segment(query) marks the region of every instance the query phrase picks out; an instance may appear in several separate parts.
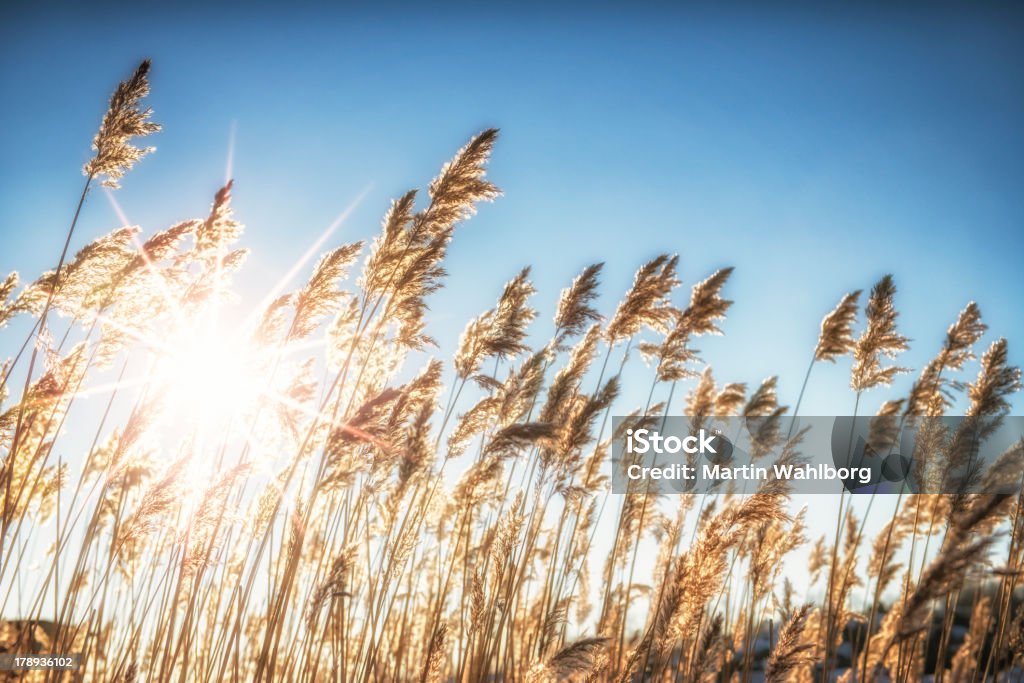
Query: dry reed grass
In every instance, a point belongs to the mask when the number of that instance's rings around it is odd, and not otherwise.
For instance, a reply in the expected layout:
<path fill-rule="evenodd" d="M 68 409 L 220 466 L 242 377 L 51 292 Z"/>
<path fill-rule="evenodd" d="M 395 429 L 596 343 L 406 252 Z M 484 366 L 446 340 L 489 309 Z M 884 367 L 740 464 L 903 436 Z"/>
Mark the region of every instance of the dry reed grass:
<path fill-rule="evenodd" d="M 161 422 L 183 370 L 202 362 L 206 346 L 164 375 L 159 368 L 176 358 L 175 340 L 197 328 L 232 293 L 231 276 L 245 261 L 229 183 L 216 194 L 208 217 L 183 222 L 140 242 L 138 228 L 119 228 L 66 258 L 83 201 L 95 179 L 113 187 L 150 149 L 132 143 L 160 129 L 141 104 L 149 90 L 149 61 L 117 88 L 93 144 L 96 154 L 84 168 L 87 180 L 56 268 L 20 289 L 16 272 L 0 282 L 0 327 L 22 319 L 31 324 L 21 352 L 0 367 L 0 615 L 6 616 L 0 650 L 83 652 L 87 681 L 623 681 L 792 680 L 916 680 L 930 667 L 953 681 L 978 680 L 1022 665 L 1021 613 L 1015 602 L 1024 572 L 1024 498 L 911 495 L 871 543 L 862 543 L 864 522 L 840 501 L 835 536 L 816 541 L 808 569 L 822 603 L 798 606 L 782 570 L 788 556 L 806 542 L 804 512 L 791 513 L 786 484 L 771 481 L 752 494 L 679 499 L 677 509 L 642 487 L 612 498 L 607 492 L 608 419 L 628 375 L 631 348 L 655 367 L 647 402 L 619 427 L 647 425 L 669 410 L 677 387 L 689 384 L 687 415 L 759 417 L 756 441 L 765 452 L 781 443 L 797 459 L 802 434 L 784 433 L 777 377 L 767 378 L 749 394 L 746 383 L 718 384 L 692 344 L 697 337 L 717 334 L 732 302 L 722 296 L 733 268 L 722 269 L 693 286 L 687 306 L 676 307 L 679 258 L 665 253 L 644 264 L 607 322 L 597 306 L 602 263 L 586 267 L 559 296 L 551 340 L 535 349 L 530 342 L 534 289 L 527 266 L 505 285 L 495 305 L 467 324 L 452 360 L 453 387 L 443 387 L 444 366 L 426 329 L 427 298 L 445 283 L 444 257 L 459 225 L 500 192 L 485 174 L 499 132 L 489 129 L 470 139 L 430 184 L 423 203 L 412 190 L 392 204 L 367 254 L 360 242 L 327 251 L 303 287 L 270 300 L 233 353 L 246 357 L 254 382 L 243 395 L 226 391 L 212 431 L 196 421 L 168 430 Z M 1021 378 L 1000 338 L 982 355 L 977 380 L 962 385 L 949 376 L 965 368 L 986 328 L 973 301 L 965 308 L 909 394 L 886 402 L 872 426 L 872 451 L 885 453 L 904 420 L 947 412 L 962 391 L 971 417 L 990 425 L 1004 417 Z M 803 388 L 815 363 L 851 357 L 854 395 L 889 385 L 902 368 L 884 363 L 909 347 L 898 330 L 894 279 L 887 274 L 870 290 L 863 331 L 856 335 L 859 290 L 846 295 L 824 319 Z M 75 480 L 55 448 L 89 378 L 107 368 L 119 378 L 139 365 L 150 368 L 141 385 L 116 384 Z M 617 507 L 611 552 L 599 559 L 593 546 L 608 499 Z M 952 643 L 957 609 L 970 588 L 974 597 L 967 637 Z M 638 581 L 637 560 L 652 542 L 660 548 L 649 586 Z M 39 577 L 28 559 L 43 544 L 50 546 Z M 364 264 L 354 288 L 342 284 L 360 258 Z M 422 371 L 400 383 L 400 368 L 418 363 Z M 852 589 L 863 586 L 865 606 L 854 611 Z M 888 607 L 882 595 L 896 585 L 902 596 Z M 52 520 L 54 538 L 40 539 L 36 530 Z M 949 658 L 928 656 L 933 641 Z M 115 400 L 129 407 L 118 424 Z M 937 446 L 957 436 L 935 434 Z M 858 573 L 866 549 L 868 574 Z"/>

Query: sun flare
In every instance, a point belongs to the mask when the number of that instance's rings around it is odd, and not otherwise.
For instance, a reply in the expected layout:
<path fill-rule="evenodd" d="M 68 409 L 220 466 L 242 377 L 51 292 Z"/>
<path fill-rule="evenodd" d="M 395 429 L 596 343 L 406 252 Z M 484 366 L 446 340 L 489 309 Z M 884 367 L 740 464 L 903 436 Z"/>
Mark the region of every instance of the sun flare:
<path fill-rule="evenodd" d="M 212 429 L 222 429 L 253 408 L 262 389 L 254 352 L 249 345 L 212 325 L 198 325 L 181 331 L 168 345 L 170 350 L 161 360 L 158 385 L 166 392 L 161 398 L 166 404 L 169 417 L 184 427 L 196 429 L 210 437 Z"/>

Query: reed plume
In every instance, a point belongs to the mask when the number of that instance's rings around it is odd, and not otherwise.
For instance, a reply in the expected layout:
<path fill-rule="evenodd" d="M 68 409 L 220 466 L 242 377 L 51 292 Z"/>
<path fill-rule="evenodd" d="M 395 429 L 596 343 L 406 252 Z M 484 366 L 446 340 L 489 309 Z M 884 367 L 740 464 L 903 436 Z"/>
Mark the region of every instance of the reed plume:
<path fill-rule="evenodd" d="M 638 346 L 642 354 L 656 361 L 656 374 L 659 381 L 674 382 L 697 374 L 686 365 L 699 359 L 697 352 L 690 347 L 690 341 L 695 337 L 707 334 L 722 334 L 716 322 L 723 319 L 732 302 L 721 297 L 720 292 L 732 272 L 733 268 L 723 268 L 693 287 L 689 306 L 676 315 L 675 323 L 661 344 L 642 343 Z"/>
<path fill-rule="evenodd" d="M 558 349 L 565 340 L 579 335 L 592 323 L 600 321 L 602 317 L 598 310 L 592 305 L 598 296 L 599 276 L 604 266 L 603 262 L 587 266 L 560 295 L 554 319 L 556 330 L 554 345 Z"/>
<path fill-rule="evenodd" d="M 580 639 L 566 645 L 552 655 L 544 662 L 532 668 L 526 679 L 532 683 L 544 683 L 548 682 L 582 680 L 594 670 L 596 658 L 602 653 L 609 639 L 600 636 Z"/>
<path fill-rule="evenodd" d="M 791 673 L 814 662 L 812 655 L 813 646 L 804 640 L 804 632 L 813 607 L 808 603 L 799 608 L 780 632 L 779 640 L 768 659 L 765 671 L 765 683 L 771 683 L 787 680 Z"/>
<path fill-rule="evenodd" d="M 853 326 L 856 321 L 857 308 L 861 290 L 856 290 L 843 296 L 834 309 L 823 317 L 820 327 L 819 338 L 805 374 L 794 410 L 794 416 L 798 414 L 815 364 L 819 361 L 835 362 L 837 358 L 853 351 L 856 345 L 853 336 Z"/>
<path fill-rule="evenodd" d="M 1008 397 L 1021 389 L 1021 369 L 1008 365 L 1008 343 L 1006 339 L 999 339 L 993 343 L 983 355 L 979 372 L 976 381 L 968 386 L 968 397 L 971 403 L 967 410 L 967 415 L 997 415 L 1009 411 L 1010 407 Z"/>
<path fill-rule="evenodd" d="M 294 299 L 295 312 L 287 340 L 305 338 L 318 327 L 324 317 L 336 312 L 344 299 L 344 293 L 336 288 L 336 283 L 345 277 L 348 269 L 357 257 L 363 246 L 362 242 L 357 242 L 333 250 L 324 255 L 317 264 L 310 279 Z"/>
<path fill-rule="evenodd" d="M 605 329 L 605 338 L 611 344 L 615 344 L 638 333 L 642 328 L 646 327 L 665 332 L 676 313 L 669 300 L 669 296 L 674 288 L 679 284 L 676 274 L 678 263 L 678 255 L 662 254 L 642 266 L 635 275 L 633 285 L 616 309 Z"/>
<path fill-rule="evenodd" d="M 105 176 L 102 185 L 112 188 L 118 188 L 118 182 L 141 158 L 156 149 L 152 147 L 142 148 L 134 146 L 131 141 L 135 138 L 146 137 L 160 130 L 160 125 L 149 120 L 153 110 L 141 107 L 141 100 L 149 94 L 150 87 L 148 79 L 151 63 L 148 59 L 141 62 L 129 79 L 120 83 L 111 98 L 109 106 L 92 144 L 95 154 L 91 160 L 85 164 L 83 171 L 89 178 Z"/>
<path fill-rule="evenodd" d="M 11 272 L 0 285 L 0 328 L 3 328 L 10 319 L 15 313 L 14 303 L 8 301 L 16 289 L 19 283 L 19 277 L 17 272 Z M 6 372 L 3 377 L 6 378 Z"/>
<path fill-rule="evenodd" d="M 831 312 L 822 319 L 819 336 L 814 355 L 815 361 L 825 361 L 834 362 L 839 357 L 847 354 L 855 349 L 855 341 L 853 337 L 853 327 L 856 322 L 857 309 L 861 290 L 856 290 L 845 295 Z"/>
<path fill-rule="evenodd" d="M 896 331 L 896 320 L 898 316 L 893 300 L 896 291 L 892 276 L 887 274 L 873 287 L 865 311 L 868 325 L 856 342 L 854 348 L 854 361 L 851 377 L 851 386 L 857 393 L 879 386 L 889 386 L 896 375 L 906 372 L 906 369 L 896 366 L 883 367 L 881 357 L 893 358 L 908 347 L 908 340 Z"/>
<path fill-rule="evenodd" d="M 460 340 L 459 349 L 455 357 L 455 368 L 459 378 L 466 379 L 476 374 L 482 362 L 487 358 L 506 359 L 513 357 L 527 350 L 524 341 L 528 324 L 536 317 L 536 311 L 526 303 L 536 290 L 528 279 L 530 268 L 526 267 L 514 278 L 506 284 L 496 306 L 468 324 Z"/>
<path fill-rule="evenodd" d="M 922 370 L 919 379 L 913 384 L 907 404 L 906 414 L 915 416 L 926 415 L 940 415 L 953 405 L 948 388 L 949 380 L 943 377 L 945 373 L 961 370 L 966 362 L 974 358 L 972 348 L 988 328 L 981 320 L 981 313 L 976 303 L 970 302 L 960 313 L 957 319 L 949 328 L 940 352 Z"/>

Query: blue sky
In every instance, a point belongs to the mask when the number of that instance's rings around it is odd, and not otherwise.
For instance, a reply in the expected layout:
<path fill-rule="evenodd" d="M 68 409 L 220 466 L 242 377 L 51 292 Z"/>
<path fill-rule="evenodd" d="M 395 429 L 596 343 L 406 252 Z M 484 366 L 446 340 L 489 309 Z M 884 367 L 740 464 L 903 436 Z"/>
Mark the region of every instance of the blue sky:
<path fill-rule="evenodd" d="M 651 4 L 494 8 L 479 6 L 218 6 L 48 6 L 8 2 L 0 12 L 0 137 L 0 274 L 17 269 L 30 278 L 54 264 L 82 182 L 81 167 L 110 92 L 143 56 L 153 58 L 151 106 L 165 130 L 152 140 L 159 150 L 130 173 L 116 195 L 130 220 L 152 231 L 205 212 L 224 175 L 230 135 L 234 129 L 235 208 L 253 252 L 240 280 L 244 291 L 260 298 L 347 205 L 366 192 L 334 241 L 372 238 L 390 198 L 426 183 L 465 140 L 488 125 L 503 128 L 490 175 L 506 194 L 458 231 L 448 259 L 449 287 L 432 299 L 431 328 L 448 358 L 465 321 L 491 305 L 505 280 L 530 263 L 538 289 L 538 337 L 547 330 L 558 291 L 587 263 L 606 260 L 602 307 L 610 312 L 641 262 L 662 251 L 679 252 L 685 289 L 723 265 L 737 267 L 726 294 L 735 301 L 721 337 L 698 344 L 720 380 L 751 382 L 779 373 L 782 402 L 793 404 L 823 316 L 848 289 L 866 289 L 886 271 L 896 275 L 900 329 L 914 341 L 900 363 L 919 369 L 939 347 L 946 328 L 967 301 L 978 300 L 991 333 L 1010 338 L 1011 362 L 1024 365 L 1024 280 L 1020 270 L 1024 230 L 1024 10 L 1003 6 L 813 9 L 789 2 L 769 10 L 733 2 L 682 11 Z M 816 369 L 802 413 L 843 414 L 853 410 L 846 362 Z M 103 193 L 95 192 L 77 230 L 76 247 L 119 224 Z M 635 361 L 625 379 L 633 402 L 643 404 L 650 375 Z M 891 392 L 871 392 L 862 408 L 905 393 L 908 376 Z M 810 516 L 826 532 L 834 513 Z M 22 337 L 0 337 L 0 356 Z"/>
<path fill-rule="evenodd" d="M 0 143 L 7 161 L 0 170 L 0 269 L 35 274 L 53 263 L 81 182 L 80 167 L 110 90 L 144 55 L 154 59 L 152 105 L 165 130 L 153 139 L 159 151 L 130 174 L 117 196 L 131 221 L 151 231 L 203 212 L 223 175 L 230 131 L 236 129 L 236 208 L 254 252 L 242 284 L 264 291 L 357 195 L 369 190 L 337 239 L 371 237 L 390 197 L 425 183 L 464 140 L 487 125 L 503 128 L 491 175 L 507 194 L 466 226 L 452 247 L 450 288 L 435 299 L 434 330 L 443 342 L 453 342 L 466 319 L 489 305 L 505 280 L 526 263 L 533 264 L 545 321 L 559 289 L 587 262 L 607 261 L 603 304 L 611 309 L 638 263 L 660 251 L 678 251 L 686 287 L 725 264 L 737 269 L 727 292 L 736 302 L 722 337 L 701 344 L 722 379 L 755 381 L 778 372 L 784 399 L 793 402 L 821 316 L 845 290 L 867 287 L 884 272 L 896 273 L 902 330 L 916 341 L 902 362 L 917 368 L 936 350 L 946 327 L 968 300 L 977 299 L 994 334 L 1009 336 L 1013 360 L 1024 362 L 1016 340 L 1024 340 L 1024 280 L 1019 271 L 1024 213 L 1024 39 L 1023 12 L 993 5 L 974 9 L 814 10 L 790 3 L 769 11 L 736 4 L 682 12 L 656 6 L 496 10 L 470 6 L 418 9 L 412 6 L 176 8 L 52 7 L 43 12 L 24 3 L 6 7 L 0 33 L 0 92 L 10 105 L 0 110 Z M 808 396 L 819 413 L 839 413 L 851 402 L 842 367 L 818 371 Z M 117 225 L 116 217 L 101 193 L 93 194 L 78 233 L 80 242 Z"/>

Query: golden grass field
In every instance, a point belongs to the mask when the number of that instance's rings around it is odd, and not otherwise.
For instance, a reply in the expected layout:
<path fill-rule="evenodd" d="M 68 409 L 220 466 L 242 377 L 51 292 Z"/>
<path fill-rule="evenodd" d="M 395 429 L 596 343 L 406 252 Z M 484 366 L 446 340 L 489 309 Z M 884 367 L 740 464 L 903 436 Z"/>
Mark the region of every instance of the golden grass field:
<path fill-rule="evenodd" d="M 436 348 L 425 322 L 429 295 L 446 285 L 445 251 L 477 204 L 500 195 L 485 173 L 499 134 L 488 129 L 469 140 L 420 194 L 413 190 L 393 201 L 372 244 L 343 244 L 324 253 L 298 291 L 275 291 L 239 325 L 218 326 L 218 312 L 234 295 L 232 276 L 246 260 L 229 182 L 216 193 L 209 215 L 153 232 L 126 225 L 69 253 L 83 199 L 101 183 L 113 187 L 149 150 L 135 144 L 158 129 L 146 107 L 148 62 L 114 93 L 95 139 L 80 202 L 54 269 L 23 285 L 15 273 L 0 281 L 0 327 L 19 320 L 30 333 L 10 343 L 22 351 L 0 367 L 0 652 L 83 653 L 79 674 L 25 674 L 27 680 L 156 681 L 627 681 L 1020 680 L 1024 670 L 1024 499 L 1019 495 L 907 495 L 874 538 L 851 504 L 837 498 L 833 536 L 811 539 L 785 485 L 775 481 L 754 492 L 710 497 L 607 493 L 611 414 L 631 415 L 625 424 L 647 424 L 662 414 L 752 416 L 777 425 L 801 408 L 778 405 L 776 382 L 720 384 L 692 347 L 698 337 L 717 334 L 731 304 L 724 296 L 732 268 L 722 269 L 681 293 L 677 257 L 664 254 L 642 265 L 614 311 L 596 309 L 601 263 L 583 270 L 552 303 L 555 333 L 545 345 L 530 346 L 529 326 L 538 314 L 528 268 L 506 284 L 494 306 L 468 323 L 456 350 Z M 928 366 L 911 371 L 897 366 L 910 341 L 899 332 L 894 279 L 886 275 L 866 293 L 850 292 L 824 318 L 807 376 L 788 379 L 806 385 L 817 362 L 850 363 L 851 406 L 868 390 L 884 391 L 897 373 L 916 372 L 910 396 L 889 396 L 878 416 L 883 426 L 945 413 L 962 397 L 969 416 L 998 423 L 1020 385 L 1020 370 L 1009 365 L 1005 338 L 975 350 L 986 328 L 973 302 L 953 322 Z M 645 406 L 617 403 L 639 356 L 656 368 Z M 808 589 L 783 578 L 786 560 L 804 544 L 812 546 Z M 78 397 L 99 394 L 107 411 L 80 418 Z M 798 450 L 800 437 L 778 427 L 764 437 Z M 93 435 L 73 449 L 61 444 L 70 424 Z M 974 379 L 956 383 L 950 376 L 963 369 Z M 855 588 L 874 599 L 852 600 Z"/>

